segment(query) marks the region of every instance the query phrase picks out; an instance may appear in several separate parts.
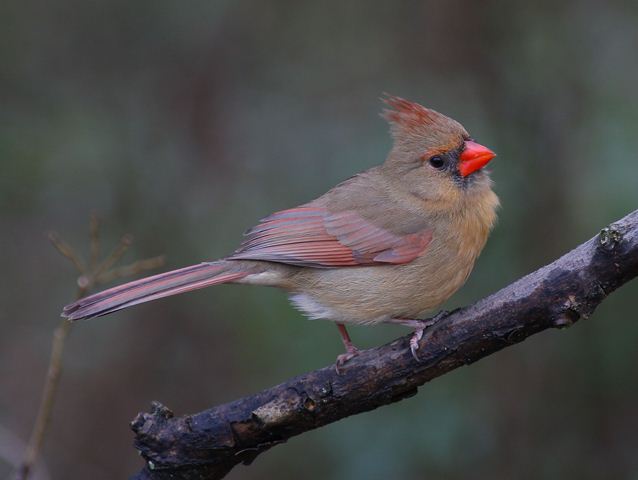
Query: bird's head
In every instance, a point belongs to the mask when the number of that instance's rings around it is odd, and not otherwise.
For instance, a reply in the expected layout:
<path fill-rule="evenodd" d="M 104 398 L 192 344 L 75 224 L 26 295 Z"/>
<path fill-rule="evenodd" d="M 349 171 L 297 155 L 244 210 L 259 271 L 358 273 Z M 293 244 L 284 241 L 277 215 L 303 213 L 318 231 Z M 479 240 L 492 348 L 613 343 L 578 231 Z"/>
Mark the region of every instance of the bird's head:
<path fill-rule="evenodd" d="M 495 156 L 494 152 L 473 140 L 463 126 L 456 121 L 435 111 L 398 97 L 390 96 L 383 99 L 389 108 L 383 111 L 382 116 L 389 122 L 394 145 L 382 168 L 400 185 L 410 193 L 424 200 L 451 202 L 464 199 L 468 196 L 490 188 L 491 183 L 488 175 L 484 168 Z"/>

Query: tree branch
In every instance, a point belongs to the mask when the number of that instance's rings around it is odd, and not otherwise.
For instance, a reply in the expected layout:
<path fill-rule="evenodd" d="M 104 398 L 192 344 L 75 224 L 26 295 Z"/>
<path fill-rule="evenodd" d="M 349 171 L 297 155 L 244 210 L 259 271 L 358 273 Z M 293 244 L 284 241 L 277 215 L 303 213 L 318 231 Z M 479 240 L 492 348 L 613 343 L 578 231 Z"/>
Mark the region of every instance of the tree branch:
<path fill-rule="evenodd" d="M 99 220 L 95 214 L 91 214 L 89 222 L 90 250 L 90 257 L 88 262 L 84 262 L 79 253 L 62 239 L 56 232 L 50 232 L 48 236 L 50 241 L 57 250 L 61 254 L 72 262 L 78 274 L 76 300 L 84 297 L 93 285 L 99 285 L 114 278 L 123 277 L 161 266 L 164 262 L 163 257 L 156 257 L 144 260 L 140 260 L 130 265 L 112 269 L 132 243 L 132 235 L 124 235 L 117 246 L 111 254 L 98 264 L 100 251 Z M 53 336 L 50 359 L 39 408 L 35 418 L 33 429 L 22 462 L 17 467 L 15 474 L 15 480 L 29 480 L 48 431 L 62 370 L 63 356 L 66 340 L 71 330 L 72 322 L 62 319 L 55 330 Z"/>
<path fill-rule="evenodd" d="M 133 479 L 170 479 L 209 480 L 222 478 L 238 463 L 250 464 L 260 453 L 294 436 L 355 414 L 371 410 L 416 394 L 419 386 L 458 367 L 469 364 L 545 329 L 567 327 L 581 318 L 587 318 L 607 295 L 638 274 L 638 210 L 602 230 L 600 234 L 548 265 L 468 307 L 454 311 L 426 331 L 420 343 L 420 363 L 414 360 L 408 347 L 409 335 L 383 346 L 365 351 L 347 363 L 341 375 L 337 375 L 333 366 L 310 372 L 253 395 L 191 415 L 176 417 L 165 407 L 154 401 L 151 413 L 140 413 L 130 426 L 136 434 L 135 445 L 148 463 Z"/>

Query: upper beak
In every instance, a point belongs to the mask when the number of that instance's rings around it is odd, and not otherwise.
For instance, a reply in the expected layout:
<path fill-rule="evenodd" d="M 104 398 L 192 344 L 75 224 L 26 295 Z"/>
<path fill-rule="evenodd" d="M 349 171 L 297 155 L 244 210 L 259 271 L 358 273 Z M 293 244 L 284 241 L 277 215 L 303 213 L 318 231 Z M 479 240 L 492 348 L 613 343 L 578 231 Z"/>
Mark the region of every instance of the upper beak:
<path fill-rule="evenodd" d="M 488 148 L 468 139 L 465 143 L 465 147 L 460 156 L 459 171 L 461 175 L 465 177 L 482 168 L 494 158 L 496 154 Z"/>

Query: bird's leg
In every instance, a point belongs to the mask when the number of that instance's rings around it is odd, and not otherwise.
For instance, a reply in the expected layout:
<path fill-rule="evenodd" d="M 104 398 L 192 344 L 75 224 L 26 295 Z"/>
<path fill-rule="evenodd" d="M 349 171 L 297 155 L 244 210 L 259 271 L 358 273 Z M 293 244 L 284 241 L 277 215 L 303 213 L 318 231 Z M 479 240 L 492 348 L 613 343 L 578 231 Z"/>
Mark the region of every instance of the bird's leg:
<path fill-rule="evenodd" d="M 386 321 L 389 323 L 397 324 L 413 328 L 414 332 L 410 340 L 410 349 L 413 357 L 418 361 L 420 361 L 416 351 L 419 349 L 419 342 L 422 338 L 425 329 L 433 325 L 450 313 L 448 311 L 442 310 L 433 317 L 425 320 L 404 318 L 392 318 Z"/>
<path fill-rule="evenodd" d="M 359 354 L 359 350 L 354 346 L 352 342 L 344 324 L 336 322 L 336 324 L 339 330 L 346 352 L 342 354 L 338 355 L 335 364 L 335 368 L 338 374 L 340 374 L 339 368 L 345 364 L 349 360 Z"/>

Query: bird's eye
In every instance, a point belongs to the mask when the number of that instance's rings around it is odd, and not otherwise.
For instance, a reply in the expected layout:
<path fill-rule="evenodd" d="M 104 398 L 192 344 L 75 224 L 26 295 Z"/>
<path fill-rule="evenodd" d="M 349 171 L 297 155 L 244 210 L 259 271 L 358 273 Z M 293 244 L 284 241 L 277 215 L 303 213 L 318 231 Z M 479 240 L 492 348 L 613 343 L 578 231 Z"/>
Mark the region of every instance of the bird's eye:
<path fill-rule="evenodd" d="M 434 167 L 435 168 L 440 169 L 444 167 L 445 165 L 445 161 L 443 157 L 438 155 L 434 155 L 436 156 L 432 156 L 429 160 L 430 165 Z"/>

